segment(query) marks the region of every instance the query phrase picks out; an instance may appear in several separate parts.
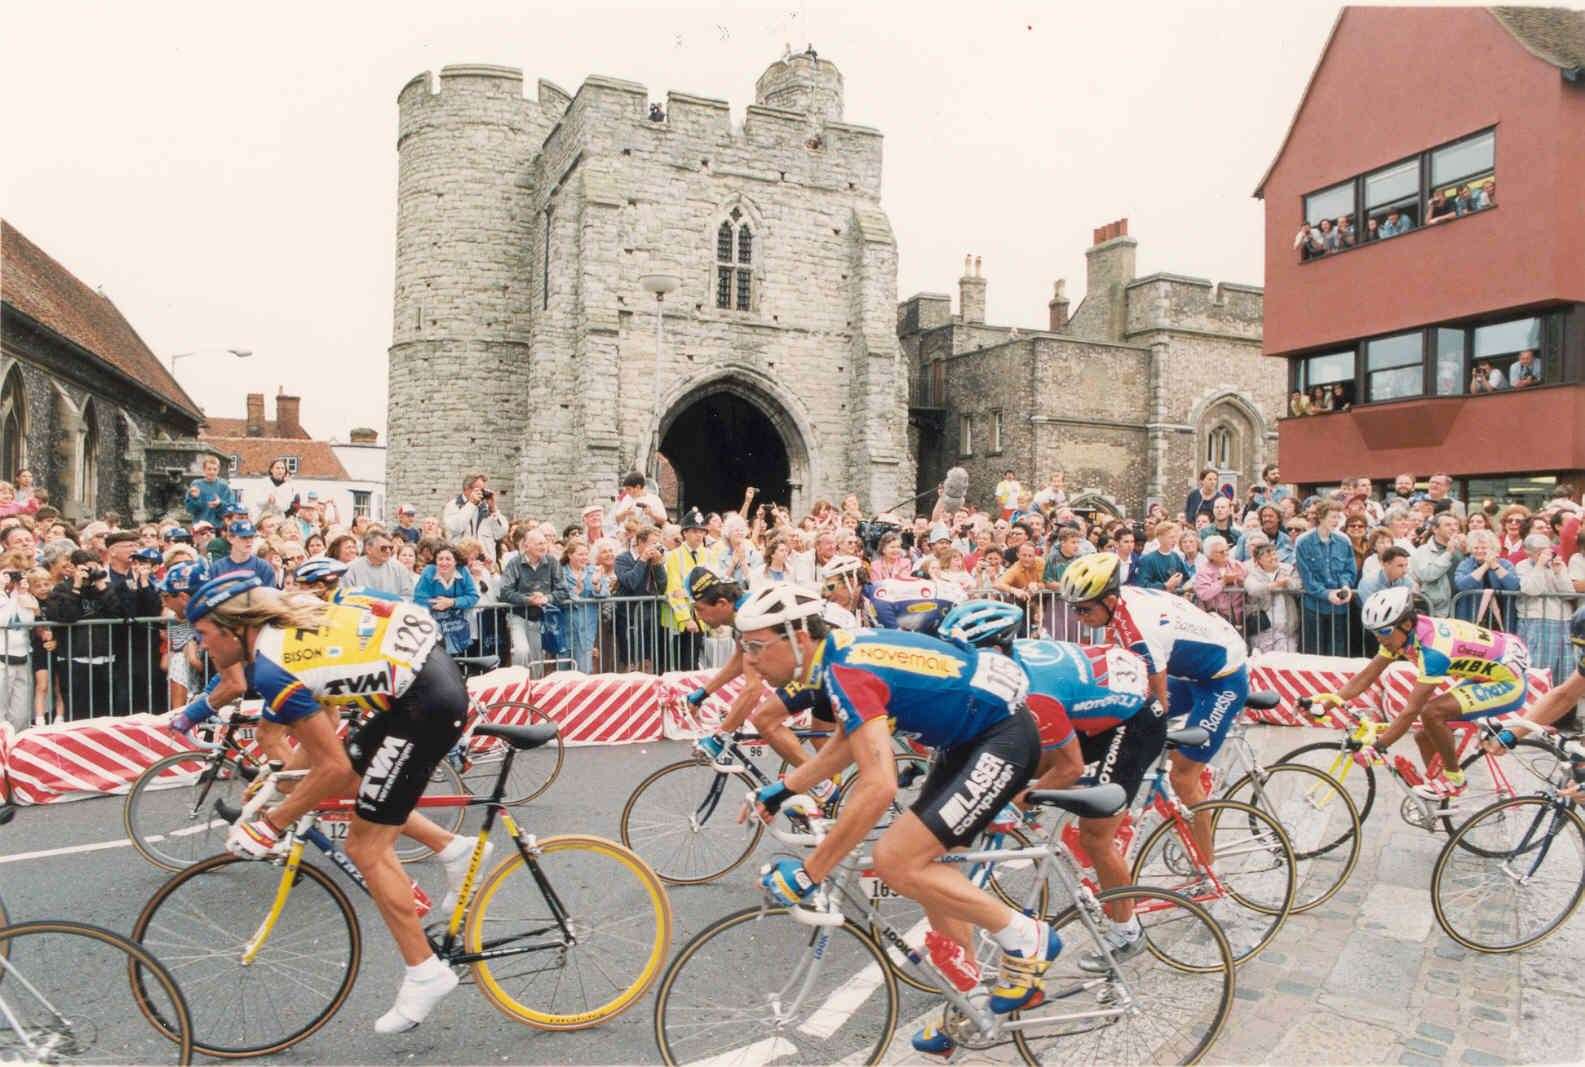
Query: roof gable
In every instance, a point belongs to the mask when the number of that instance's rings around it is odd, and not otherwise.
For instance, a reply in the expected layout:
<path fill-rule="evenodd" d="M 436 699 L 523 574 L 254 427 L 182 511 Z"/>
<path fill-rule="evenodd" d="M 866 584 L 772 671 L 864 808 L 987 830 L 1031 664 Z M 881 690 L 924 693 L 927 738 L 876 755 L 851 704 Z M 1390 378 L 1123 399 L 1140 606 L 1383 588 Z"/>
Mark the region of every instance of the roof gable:
<path fill-rule="evenodd" d="M 1585 66 L 1585 12 L 1553 7 L 1500 7 L 1484 9 L 1523 48 L 1537 58 L 1563 69 Z M 1291 141 L 1321 71 L 1345 21 L 1355 8 L 1345 6 L 1339 12 L 1299 100 L 1277 152 L 1253 193 L 1254 198 L 1263 199 L 1265 188 Z M 1447 8 L 1449 13 L 1473 9 Z"/>
<path fill-rule="evenodd" d="M 203 418 L 201 410 L 108 298 L 89 287 L 6 221 L 0 218 L 0 297 L 17 311 L 79 347 L 107 365 L 137 382 L 152 395 L 197 419 Z"/>
<path fill-rule="evenodd" d="M 247 437 L 247 418 L 206 416 L 200 432 L 203 437 Z M 282 432 L 278 420 L 265 419 L 263 423 L 261 437 L 282 439 L 313 440 L 306 430 L 301 429 L 291 432 Z"/>
<path fill-rule="evenodd" d="M 263 477 L 268 475 L 270 465 L 278 458 L 295 456 L 299 462 L 295 479 L 302 480 L 348 481 L 350 476 L 329 442 L 291 438 L 232 436 L 216 436 L 204 431 L 199 439 L 219 453 L 237 457 L 238 467 L 233 477 Z"/>

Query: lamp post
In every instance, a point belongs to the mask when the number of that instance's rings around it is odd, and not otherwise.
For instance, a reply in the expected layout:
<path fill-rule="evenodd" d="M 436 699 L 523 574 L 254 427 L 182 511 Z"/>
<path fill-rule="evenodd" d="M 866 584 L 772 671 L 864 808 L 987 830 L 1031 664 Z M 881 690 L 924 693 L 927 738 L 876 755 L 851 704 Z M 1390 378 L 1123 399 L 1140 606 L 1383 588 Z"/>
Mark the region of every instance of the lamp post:
<path fill-rule="evenodd" d="M 652 407 L 653 431 L 648 464 L 650 477 L 653 481 L 655 491 L 659 493 L 660 395 L 660 373 L 663 338 L 663 303 L 665 296 L 680 287 L 681 280 L 677 275 L 666 273 L 650 273 L 639 278 L 642 288 L 655 296 L 656 303 L 654 371 L 652 377 Z"/>
<path fill-rule="evenodd" d="M 175 376 L 177 360 L 202 353 L 206 351 L 211 351 L 215 349 L 206 347 L 197 350 L 171 354 L 170 359 L 170 369 L 173 377 Z M 222 350 L 237 358 L 247 358 L 253 354 L 251 349 L 236 347 L 227 347 Z"/>

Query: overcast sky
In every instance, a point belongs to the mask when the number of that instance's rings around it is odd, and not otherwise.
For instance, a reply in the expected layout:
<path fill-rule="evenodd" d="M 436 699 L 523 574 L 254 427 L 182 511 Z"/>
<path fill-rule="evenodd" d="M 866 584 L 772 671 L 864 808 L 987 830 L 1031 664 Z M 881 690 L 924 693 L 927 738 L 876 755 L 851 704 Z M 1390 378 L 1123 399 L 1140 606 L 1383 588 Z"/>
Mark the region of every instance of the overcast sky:
<path fill-rule="evenodd" d="M 1125 215 L 1139 244 L 1139 268 L 1261 284 L 1261 205 L 1250 195 L 1276 150 L 1337 11 L 1336 4 L 1291 0 L 1209 5 L 863 2 L 828 8 L 796 2 L 704 7 L 405 2 L 238 5 L 27 0 L 0 6 L 0 98 L 6 102 L 0 212 L 90 286 L 101 286 L 160 356 L 207 346 L 252 348 L 245 362 L 212 352 L 179 362 L 180 380 L 211 415 L 241 416 L 245 392 L 299 392 L 310 432 L 341 438 L 356 424 L 384 429 L 394 250 L 396 93 L 414 73 L 458 62 L 512 65 L 573 90 L 592 72 L 645 83 L 655 99 L 672 89 L 728 99 L 739 122 L 758 75 L 790 45 L 812 44 L 844 73 L 847 120 L 880 128 L 886 139 L 884 201 L 900 245 L 899 297 L 923 290 L 953 292 L 966 251 L 983 257 L 990 322 L 1042 327 L 1052 279 L 1065 276 L 1076 307 L 1092 228 Z"/>

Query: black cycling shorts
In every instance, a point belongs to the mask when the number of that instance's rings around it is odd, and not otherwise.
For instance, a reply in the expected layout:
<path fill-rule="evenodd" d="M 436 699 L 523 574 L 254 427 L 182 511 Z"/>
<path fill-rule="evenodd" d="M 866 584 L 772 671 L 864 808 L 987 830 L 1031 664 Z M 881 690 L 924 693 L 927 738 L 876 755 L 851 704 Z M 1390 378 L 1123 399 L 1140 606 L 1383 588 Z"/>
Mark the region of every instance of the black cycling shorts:
<path fill-rule="evenodd" d="M 1022 708 L 979 736 L 954 748 L 938 751 L 917 797 L 910 808 L 946 848 L 962 847 L 972 841 L 1012 798 L 1026 788 L 1036 773 L 1041 755 L 1038 728 L 1030 712 Z"/>
<path fill-rule="evenodd" d="M 404 823 L 423 794 L 437 765 L 457 743 L 463 730 L 469 703 L 465 682 L 457 664 L 438 646 L 429 653 L 409 688 L 388 710 L 374 714 L 347 736 L 346 748 L 353 767 L 362 777 L 356 797 L 356 814 L 368 822 L 395 827 Z"/>
<path fill-rule="evenodd" d="M 1115 783 L 1124 787 L 1131 804 L 1146 774 L 1152 770 L 1164 747 L 1168 730 L 1166 718 L 1155 713 L 1153 701 L 1129 719 L 1095 735 L 1079 735 L 1081 752 L 1086 764 L 1098 764 L 1097 774 L 1090 781 L 1097 785 Z"/>

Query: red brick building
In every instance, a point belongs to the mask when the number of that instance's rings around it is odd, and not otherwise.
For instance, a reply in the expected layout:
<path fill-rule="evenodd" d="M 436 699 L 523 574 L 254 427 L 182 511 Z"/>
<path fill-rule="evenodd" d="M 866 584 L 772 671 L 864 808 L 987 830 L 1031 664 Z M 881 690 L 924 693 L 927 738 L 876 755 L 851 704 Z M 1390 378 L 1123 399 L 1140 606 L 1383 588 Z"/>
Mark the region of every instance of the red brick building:
<path fill-rule="evenodd" d="M 1290 410 L 1279 426 L 1284 479 L 1303 485 L 1322 485 L 1351 474 L 1389 481 L 1397 472 L 1450 473 L 1465 499 L 1544 498 L 1559 480 L 1585 487 L 1585 13 L 1558 8 L 1347 7 L 1339 15 L 1276 158 L 1255 192 L 1266 208 L 1265 355 L 1289 361 Z M 1318 390 L 1330 395 L 1334 411 L 1296 415 L 1296 392 L 1313 402 Z"/>

